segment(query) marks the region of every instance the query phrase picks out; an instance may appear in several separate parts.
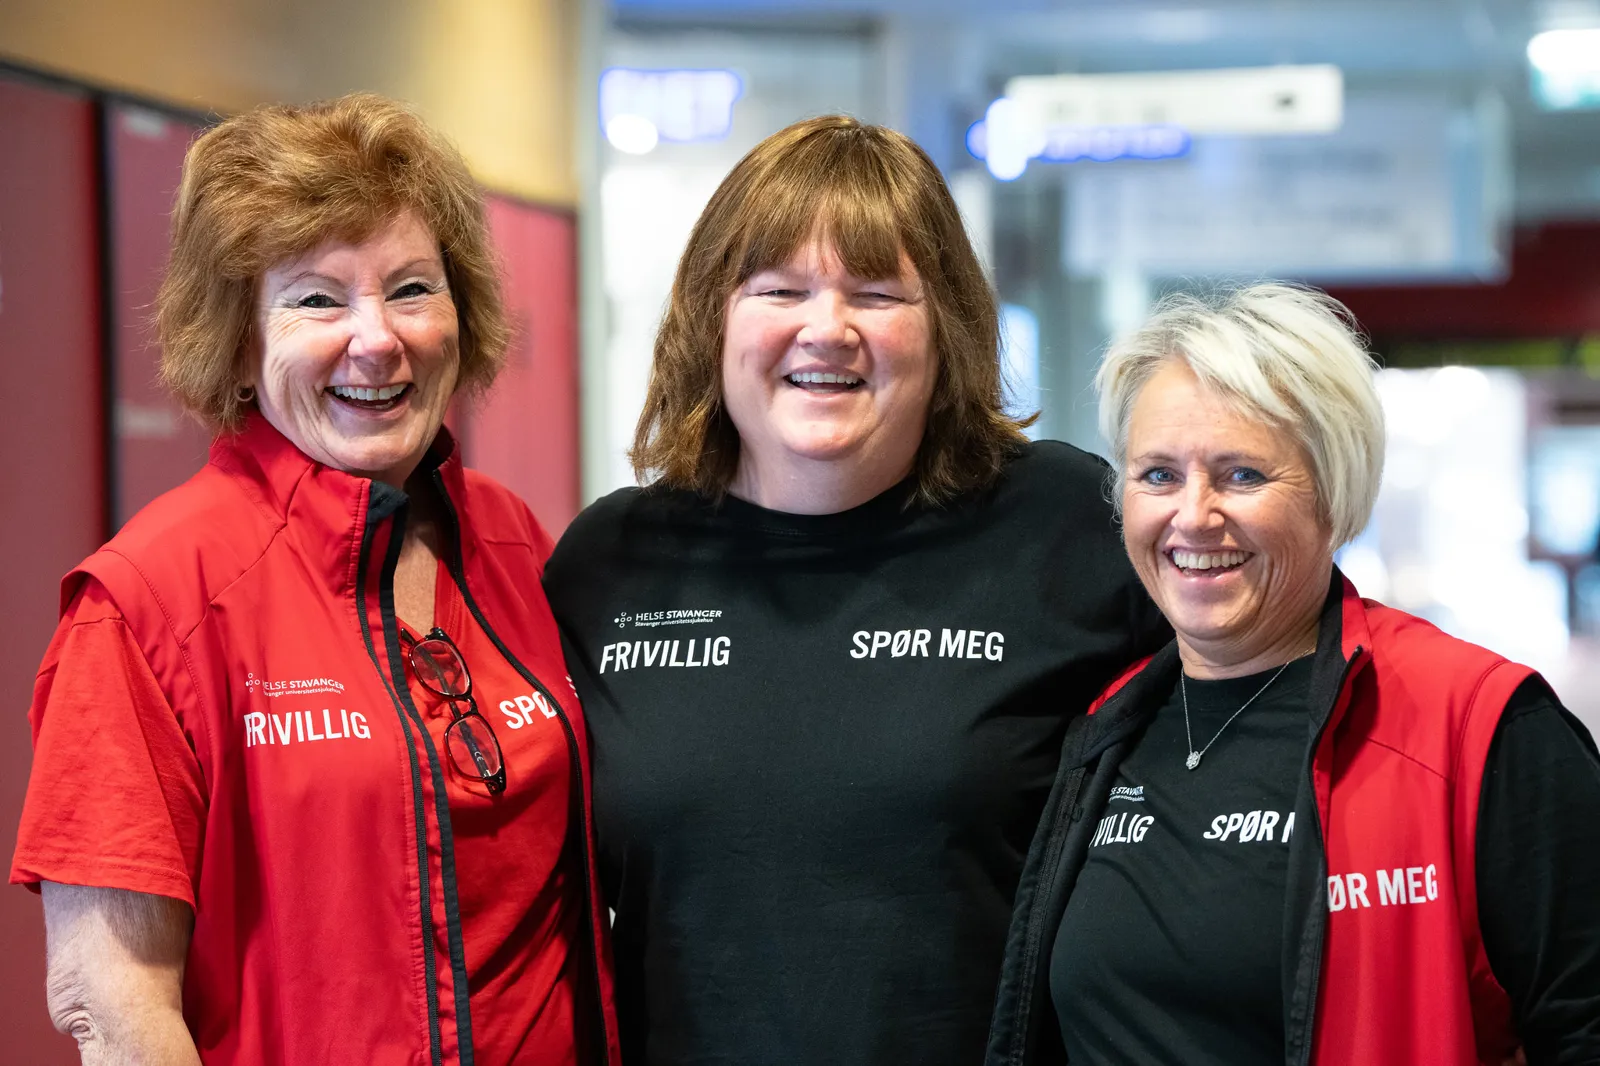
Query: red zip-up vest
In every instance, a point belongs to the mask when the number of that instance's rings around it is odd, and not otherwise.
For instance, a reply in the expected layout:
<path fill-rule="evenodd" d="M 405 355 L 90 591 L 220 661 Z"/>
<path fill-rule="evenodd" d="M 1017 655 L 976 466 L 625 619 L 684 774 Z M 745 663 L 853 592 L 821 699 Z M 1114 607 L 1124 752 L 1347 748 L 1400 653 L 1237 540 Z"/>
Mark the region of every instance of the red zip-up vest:
<path fill-rule="evenodd" d="M 1329 911 L 1315 1014 L 1314 1061 L 1325 1066 L 1350 1063 L 1501 1063 L 1517 1049 L 1509 1000 L 1489 968 L 1478 917 L 1475 860 L 1480 791 L 1489 748 L 1506 703 L 1532 670 L 1442 632 L 1424 620 L 1359 597 L 1346 580 L 1342 608 L 1342 647 L 1352 667 L 1312 759 L 1312 780 L 1327 861 Z"/>
<path fill-rule="evenodd" d="M 1534 671 L 1444 633 L 1422 619 L 1360 597 L 1349 581 L 1338 576 L 1324 613 L 1314 674 L 1332 683 L 1312 693 L 1322 725 L 1307 756 L 1311 803 L 1319 833 L 1296 835 L 1289 862 L 1284 975 L 1286 1066 L 1383 1066 L 1414 1063 L 1500 1066 L 1516 1049 L 1510 1001 L 1490 970 L 1478 920 L 1475 855 L 1479 797 L 1488 750 L 1508 699 Z M 1116 736 L 1098 740 L 1092 718 L 1070 727 L 1058 778 L 1024 870 L 1002 974 L 987 1062 L 992 1066 L 1028 1066 L 1046 1061 L 1040 1027 L 1056 1025 L 1048 998 L 1049 940 L 1053 940 L 1093 829 L 1106 803 L 1104 794 L 1142 716 L 1154 713 L 1172 687 L 1142 677 L 1153 659 L 1131 666 L 1090 708 Z M 1176 683 L 1178 658 L 1170 646 L 1154 658 Z"/>
<path fill-rule="evenodd" d="M 240 435 L 219 437 L 202 472 L 148 506 L 63 582 L 63 608 L 89 575 L 99 581 L 116 601 L 197 756 L 207 801 L 183 1009 L 205 1064 L 349 1062 L 414 1066 L 474 1063 L 444 766 L 404 686 L 392 588 L 405 497 L 392 488 L 315 464 L 257 415 Z M 522 501 L 490 479 L 464 469 L 444 432 L 428 462 L 456 533 L 448 565 L 471 612 L 508 660 L 555 708 L 567 735 L 573 780 L 575 840 L 587 915 L 572 957 L 581 961 L 579 1038 L 596 1062 L 619 1063 L 605 940 L 607 924 L 593 859 L 587 739 L 540 582 L 550 542 Z M 293 726 L 295 744 L 250 744 L 265 711 Z"/>

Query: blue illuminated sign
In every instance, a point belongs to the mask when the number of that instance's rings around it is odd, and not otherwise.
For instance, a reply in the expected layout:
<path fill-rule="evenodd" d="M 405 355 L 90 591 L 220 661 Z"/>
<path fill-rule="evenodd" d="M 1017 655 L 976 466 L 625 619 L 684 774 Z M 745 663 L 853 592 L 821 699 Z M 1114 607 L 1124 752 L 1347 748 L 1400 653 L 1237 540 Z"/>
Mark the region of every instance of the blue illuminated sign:
<path fill-rule="evenodd" d="M 601 127 L 615 143 L 614 133 L 620 129 L 626 134 L 636 134 L 637 128 L 649 124 L 662 141 L 685 142 L 716 140 L 726 137 L 731 128 L 733 105 L 743 94 L 743 81 L 734 71 L 718 69 L 644 69 L 618 67 L 605 70 L 599 79 L 599 115 Z"/>
<path fill-rule="evenodd" d="M 966 146 L 972 156 L 989 164 L 996 176 L 1008 181 L 1020 175 L 1029 160 L 1049 163 L 1100 162 L 1135 159 L 1154 160 L 1182 157 L 1190 151 L 1193 142 L 1187 131 L 1172 125 L 1118 126 L 1061 126 L 1048 129 L 1041 134 L 1016 128 L 1006 109 L 990 108 L 990 117 L 997 119 L 1003 142 L 991 153 L 989 117 L 974 123 L 967 131 Z"/>

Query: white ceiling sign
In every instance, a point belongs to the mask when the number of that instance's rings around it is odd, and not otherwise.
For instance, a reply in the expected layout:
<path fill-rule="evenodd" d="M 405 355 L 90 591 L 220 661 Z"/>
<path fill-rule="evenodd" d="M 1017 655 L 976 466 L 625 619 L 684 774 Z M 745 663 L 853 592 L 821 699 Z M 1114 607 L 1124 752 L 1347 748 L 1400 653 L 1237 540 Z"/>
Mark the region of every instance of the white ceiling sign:
<path fill-rule="evenodd" d="M 1343 78 L 1338 66 L 1318 65 L 1087 75 L 1022 76 L 1008 80 L 1005 95 L 1019 104 L 1035 128 L 1177 125 L 1192 135 L 1259 135 L 1330 132 L 1339 128 L 1343 117 Z"/>
<path fill-rule="evenodd" d="M 1395 94 L 1353 96 L 1347 103 L 1344 127 L 1332 135 L 1287 137 L 1197 137 L 1189 157 L 1156 163 L 1111 163 L 1070 171 L 1064 251 L 1067 271 L 1080 275 L 1132 270 L 1153 278 L 1197 275 L 1284 276 L 1309 279 L 1494 277 L 1502 273 L 1510 210 L 1509 141 L 1503 107 L 1494 96 L 1467 105 L 1441 95 Z"/>

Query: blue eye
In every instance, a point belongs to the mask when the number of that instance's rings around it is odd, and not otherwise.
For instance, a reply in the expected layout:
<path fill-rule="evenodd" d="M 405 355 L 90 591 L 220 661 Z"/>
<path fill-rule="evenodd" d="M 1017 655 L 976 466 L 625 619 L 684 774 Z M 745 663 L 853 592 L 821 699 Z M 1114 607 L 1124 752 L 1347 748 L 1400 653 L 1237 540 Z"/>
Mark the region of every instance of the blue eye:
<path fill-rule="evenodd" d="M 1230 470 L 1226 476 L 1231 483 L 1242 485 L 1250 485 L 1262 483 L 1266 480 L 1265 476 L 1260 472 L 1252 468 L 1244 467 L 1237 467 Z"/>
<path fill-rule="evenodd" d="M 328 309 L 337 306 L 334 300 L 325 293 L 312 293 L 303 297 L 296 303 L 296 307 L 315 309 Z"/>
<path fill-rule="evenodd" d="M 1155 467 L 1140 473 L 1138 480 L 1152 485 L 1163 486 L 1177 483 L 1177 474 L 1169 468 Z"/>

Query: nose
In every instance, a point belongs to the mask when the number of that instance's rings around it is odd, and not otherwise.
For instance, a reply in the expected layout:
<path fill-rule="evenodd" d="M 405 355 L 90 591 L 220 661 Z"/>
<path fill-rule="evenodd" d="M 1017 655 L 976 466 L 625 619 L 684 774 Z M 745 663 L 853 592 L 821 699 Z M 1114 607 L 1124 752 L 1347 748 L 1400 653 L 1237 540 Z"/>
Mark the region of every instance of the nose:
<path fill-rule="evenodd" d="M 347 352 L 352 358 L 369 361 L 388 361 L 398 357 L 403 347 L 390 319 L 388 303 L 379 297 L 354 301 L 351 306 L 352 332 Z"/>
<path fill-rule="evenodd" d="M 806 301 L 804 322 L 796 342 L 803 348 L 821 351 L 830 351 L 858 346 L 860 338 L 851 322 L 848 305 L 842 294 L 824 288 Z"/>
<path fill-rule="evenodd" d="M 1202 475 L 1191 475 L 1186 481 L 1177 500 L 1177 510 L 1173 518 L 1173 525 L 1176 530 L 1187 535 L 1200 535 L 1213 533 L 1222 528 L 1225 520 L 1217 502 L 1217 495 L 1209 478 Z"/>

